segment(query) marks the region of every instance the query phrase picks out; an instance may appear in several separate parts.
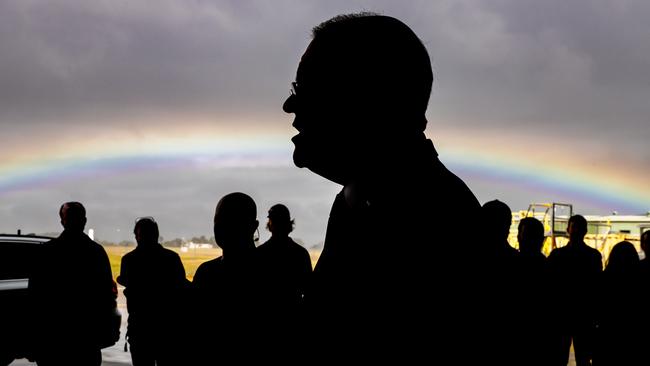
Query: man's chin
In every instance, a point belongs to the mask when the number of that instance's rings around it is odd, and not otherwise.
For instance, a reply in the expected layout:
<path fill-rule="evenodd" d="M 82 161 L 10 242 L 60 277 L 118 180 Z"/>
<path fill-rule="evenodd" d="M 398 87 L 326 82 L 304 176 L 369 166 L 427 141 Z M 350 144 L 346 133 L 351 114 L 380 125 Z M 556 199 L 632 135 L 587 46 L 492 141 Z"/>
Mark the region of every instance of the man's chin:
<path fill-rule="evenodd" d="M 297 149 L 294 149 L 293 158 L 294 165 L 299 168 L 306 168 L 308 164 L 307 165 L 307 160 L 304 156 L 304 155 L 300 153 Z"/>

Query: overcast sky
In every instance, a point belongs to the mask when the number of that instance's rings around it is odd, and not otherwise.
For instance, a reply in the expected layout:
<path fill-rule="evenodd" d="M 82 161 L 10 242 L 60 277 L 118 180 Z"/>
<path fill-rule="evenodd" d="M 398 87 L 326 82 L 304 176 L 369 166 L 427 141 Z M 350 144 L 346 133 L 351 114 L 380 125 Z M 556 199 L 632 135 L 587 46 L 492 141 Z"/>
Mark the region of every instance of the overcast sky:
<path fill-rule="evenodd" d="M 262 223 L 271 204 L 285 201 L 298 222 L 295 235 L 311 245 L 323 240 L 329 207 L 339 187 L 291 164 L 291 117 L 280 110 L 313 26 L 337 14 L 367 10 L 397 17 L 413 28 L 430 52 L 436 80 L 428 111 L 429 135 L 439 147 L 441 158 L 467 182 L 482 202 L 499 197 L 516 210 L 533 201 L 565 200 L 575 203 L 580 213 L 639 213 L 650 209 L 650 193 L 643 190 L 650 176 L 650 71 L 650 1 L 477 0 L 473 1 L 98 1 L 68 0 L 55 1 L 5 0 L 0 5 L 0 233 L 20 228 L 38 233 L 58 230 L 57 206 L 65 200 L 78 199 L 89 206 L 89 222 L 103 239 L 130 239 L 132 220 L 139 215 L 158 216 L 163 237 L 209 235 L 211 216 L 217 200 L 228 191 L 241 190 L 255 197 Z M 462 164 L 456 156 L 514 156 L 519 163 L 538 158 L 541 164 L 584 173 L 578 181 L 612 186 L 624 193 L 582 194 L 579 184 L 557 190 L 556 183 L 538 184 L 529 177 L 518 180 Z M 124 169 L 122 160 L 106 166 L 104 158 L 114 159 L 118 151 L 129 151 L 129 161 L 137 161 L 138 154 L 161 156 L 160 146 L 175 145 L 155 167 L 137 162 Z M 228 156 L 250 154 L 242 166 L 223 162 L 201 137 L 221 143 L 224 135 L 233 143 Z M 176 160 L 179 145 L 202 147 Z M 57 168 L 85 156 L 100 162 Z M 264 147 L 257 150 L 249 147 L 266 138 Z M 626 196 L 625 187 L 632 187 L 634 201 Z M 203 158 L 211 164 L 195 164 Z"/>

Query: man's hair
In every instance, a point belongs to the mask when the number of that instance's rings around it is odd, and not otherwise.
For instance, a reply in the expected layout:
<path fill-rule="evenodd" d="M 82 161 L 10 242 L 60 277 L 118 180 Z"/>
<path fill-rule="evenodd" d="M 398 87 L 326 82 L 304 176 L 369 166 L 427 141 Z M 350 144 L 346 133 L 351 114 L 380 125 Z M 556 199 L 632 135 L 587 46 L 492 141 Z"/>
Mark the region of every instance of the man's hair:
<path fill-rule="evenodd" d="M 218 203 L 215 212 L 223 215 L 223 218 L 231 222 L 252 222 L 256 220 L 257 216 L 257 208 L 253 199 L 246 194 L 239 192 L 234 192 L 224 196 Z"/>
<path fill-rule="evenodd" d="M 643 232 L 641 236 L 641 242 L 648 242 L 650 245 L 650 230 L 646 230 L 648 231 Z"/>
<path fill-rule="evenodd" d="M 78 202 L 73 201 L 71 202 L 67 202 L 61 205 L 59 210 L 59 214 L 60 218 L 63 218 L 63 213 L 64 209 L 67 209 L 67 214 L 71 217 L 75 217 L 86 218 L 86 212 L 85 208 L 82 204 Z"/>
<path fill-rule="evenodd" d="M 281 204 L 276 204 L 269 209 L 268 214 L 268 218 L 272 221 L 273 225 L 274 231 L 277 230 L 278 232 L 287 233 L 287 234 L 292 232 L 295 225 L 295 221 L 291 219 L 289 209 L 285 205 Z M 268 223 L 267 225 L 267 229 L 270 229 Z"/>
<path fill-rule="evenodd" d="M 149 217 L 141 218 L 136 221 L 134 228 L 134 234 L 136 234 L 138 230 L 148 238 L 154 241 L 157 241 L 159 237 L 159 229 L 158 225 L 154 219 Z"/>
<path fill-rule="evenodd" d="M 324 77 L 341 83 L 339 90 L 357 96 L 360 103 L 367 101 L 377 108 L 379 113 L 398 113 L 408 120 L 421 122 L 414 127 L 421 131 L 427 126 L 424 116 L 430 96 L 433 80 L 433 74 L 428 53 L 422 42 L 410 28 L 398 19 L 373 13 L 364 12 L 352 14 L 339 15 L 316 26 L 312 29 L 313 43 L 322 52 L 317 55 L 327 67 Z"/>
<path fill-rule="evenodd" d="M 575 227 L 579 228 L 586 233 L 587 232 L 588 224 L 586 219 L 581 215 L 574 215 L 570 217 L 568 221 L 568 225 L 571 225 Z"/>
<path fill-rule="evenodd" d="M 512 214 L 511 210 L 508 205 L 501 201 L 497 200 L 493 200 L 485 203 L 482 207 L 482 211 L 485 216 L 486 223 L 495 226 L 488 229 L 506 233 L 508 232 L 512 222 Z"/>
<path fill-rule="evenodd" d="M 525 239 L 532 242 L 532 244 L 539 245 L 543 244 L 544 238 L 544 225 L 537 219 L 533 217 L 526 217 L 521 219 L 518 226 L 518 230 L 525 232 Z M 520 242 L 520 247 L 522 244 Z"/>

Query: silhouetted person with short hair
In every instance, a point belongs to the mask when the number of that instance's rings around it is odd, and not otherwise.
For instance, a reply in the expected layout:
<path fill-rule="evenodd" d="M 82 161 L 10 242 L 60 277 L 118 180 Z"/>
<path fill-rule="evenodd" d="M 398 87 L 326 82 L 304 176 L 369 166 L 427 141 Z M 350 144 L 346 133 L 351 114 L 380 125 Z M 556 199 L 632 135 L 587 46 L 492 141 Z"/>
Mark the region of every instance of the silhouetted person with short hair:
<path fill-rule="evenodd" d="M 265 340 L 266 350 L 277 358 L 286 360 L 288 356 L 295 351 L 297 339 L 304 336 L 298 326 L 300 321 L 304 321 L 301 307 L 304 293 L 312 270 L 311 261 L 308 251 L 300 245 L 293 241 L 289 234 L 293 231 L 294 221 L 290 216 L 289 210 L 285 205 L 277 204 L 269 208 L 267 228 L 272 234 L 271 238 L 257 248 L 257 253 L 260 264 L 260 273 L 259 278 L 262 283 L 264 298 L 262 305 L 262 311 L 266 316 L 264 323 L 265 328 L 262 334 Z"/>
<path fill-rule="evenodd" d="M 243 193 L 235 192 L 226 195 L 218 202 L 214 217 L 214 235 L 216 242 L 223 251 L 222 256 L 199 265 L 193 280 L 193 286 L 197 303 L 195 307 L 202 310 L 196 314 L 199 327 L 196 337 L 199 360 L 196 364 L 212 364 L 216 358 L 229 360 L 237 358 L 237 362 L 244 364 L 256 356 L 250 344 L 259 331 L 259 308 L 261 299 L 259 286 L 258 267 L 254 235 L 258 227 L 256 205 L 251 197 Z"/>
<path fill-rule="evenodd" d="M 424 134 L 427 121 L 425 115 L 433 79 L 429 56 L 423 44 L 408 26 L 393 17 L 363 13 L 337 16 L 315 27 L 312 40 L 301 59 L 291 93 L 283 105 L 284 112 L 296 114 L 293 125 L 299 132 L 294 138 L 294 163 L 343 186 L 331 209 L 323 251 L 312 276 L 313 280 L 305 295 L 306 310 L 316 317 L 309 329 L 322 349 L 319 353 L 320 361 L 348 359 L 369 363 L 399 357 L 424 363 L 454 353 L 467 345 L 467 330 L 472 323 L 468 298 L 472 265 L 467 264 L 475 252 L 466 246 L 474 240 L 464 237 L 463 217 L 475 216 L 480 208 L 477 200 L 465 184 L 442 164 L 432 143 Z"/>
<path fill-rule="evenodd" d="M 520 347 L 520 330 L 517 325 L 521 323 L 520 316 L 520 308 L 512 306 L 519 300 L 520 291 L 519 252 L 509 244 L 508 238 L 512 221 L 511 209 L 503 201 L 493 200 L 485 203 L 482 207 L 480 216 L 483 222 L 483 248 L 481 252 L 485 253 L 484 259 L 489 267 L 483 274 L 487 287 L 489 300 L 484 305 L 489 311 L 486 320 L 489 328 L 493 330 L 494 334 L 499 333 L 500 337 L 485 338 L 490 353 L 488 357 L 498 361 L 502 365 L 515 365 L 519 356 L 517 352 Z"/>
<path fill-rule="evenodd" d="M 43 246 L 32 276 L 29 281 L 29 287 L 35 324 L 34 335 L 36 339 L 36 360 L 39 365 L 100 365 L 102 360 L 101 348 L 106 346 L 106 339 L 112 336 L 111 316 L 116 305 L 116 297 L 109 259 L 103 247 L 90 239 L 83 231 L 87 220 L 85 207 L 79 202 L 67 202 L 61 206 L 59 213 L 64 230 L 59 237 L 47 242 Z"/>
<path fill-rule="evenodd" d="M 146 217 L 137 219 L 134 228 L 134 233 L 137 243 L 137 247 L 122 257 L 120 274 L 116 281 L 125 287 L 124 293 L 126 297 L 129 316 L 127 334 L 132 360 L 134 366 L 161 365 L 179 365 L 178 350 L 182 338 L 179 314 L 186 305 L 182 300 L 185 295 L 186 280 L 184 267 L 177 253 L 163 247 L 158 243 L 159 235 L 158 223 L 152 218 Z"/>
<path fill-rule="evenodd" d="M 642 293 L 639 276 L 639 257 L 634 245 L 626 241 L 622 241 L 614 246 L 608 258 L 606 267 L 603 273 L 603 286 L 599 290 L 600 295 L 598 318 L 597 346 L 594 353 L 594 366 L 634 366 L 641 365 L 639 357 L 642 349 L 649 345 L 639 342 L 644 331 L 640 324 L 638 311 L 640 302 L 646 295 Z"/>
<path fill-rule="evenodd" d="M 270 296 L 267 305 L 276 311 L 290 316 L 294 315 L 301 303 L 307 283 L 312 271 L 311 261 L 308 251 L 294 241 L 289 235 L 293 230 L 294 222 L 287 207 L 281 204 L 276 204 L 269 209 L 268 216 L 267 228 L 272 234 L 270 239 L 258 247 L 257 253 L 262 265 L 267 292 Z"/>
<path fill-rule="evenodd" d="M 554 314 L 555 364 L 565 366 L 568 362 L 572 340 L 577 366 L 583 366 L 590 365 L 593 352 L 593 342 L 595 323 L 595 309 L 598 305 L 597 292 L 602 270 L 602 258 L 600 252 L 590 247 L 584 242 L 584 238 L 588 231 L 588 225 L 586 219 L 580 215 L 575 215 L 569 218 L 567 232 L 570 240 L 566 246 L 553 250 L 548 258 L 548 262 L 554 294 L 554 301 L 558 309 Z"/>
<path fill-rule="evenodd" d="M 545 236 L 544 225 L 534 217 L 525 217 L 519 221 L 518 229 L 519 257 L 519 287 L 518 292 L 521 296 L 516 303 L 520 316 L 517 320 L 520 324 L 520 358 L 519 365 L 540 366 L 546 366 L 550 364 L 548 341 L 550 336 L 549 320 L 546 314 L 552 305 L 549 299 L 549 293 L 547 289 L 549 285 L 548 271 L 546 258 L 542 252 Z"/>

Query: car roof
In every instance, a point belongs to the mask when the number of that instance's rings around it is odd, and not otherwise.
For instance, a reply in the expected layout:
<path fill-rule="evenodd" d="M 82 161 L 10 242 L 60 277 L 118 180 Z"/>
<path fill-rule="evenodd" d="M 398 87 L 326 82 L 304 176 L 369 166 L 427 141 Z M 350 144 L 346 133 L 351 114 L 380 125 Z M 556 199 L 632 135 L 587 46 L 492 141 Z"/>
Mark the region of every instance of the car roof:
<path fill-rule="evenodd" d="M 45 236 L 33 235 L 28 235 L 6 234 L 0 234 L 0 243 L 16 243 L 37 244 L 41 244 L 53 239 L 53 238 Z"/>

